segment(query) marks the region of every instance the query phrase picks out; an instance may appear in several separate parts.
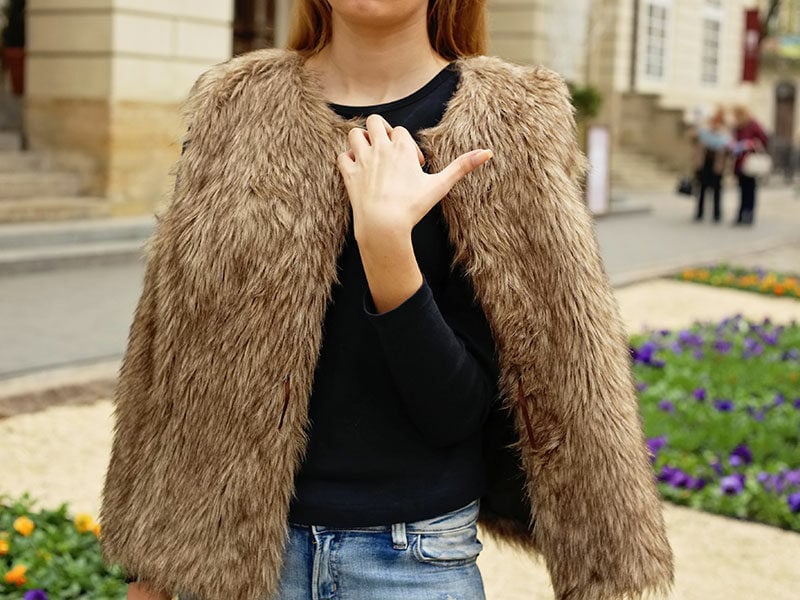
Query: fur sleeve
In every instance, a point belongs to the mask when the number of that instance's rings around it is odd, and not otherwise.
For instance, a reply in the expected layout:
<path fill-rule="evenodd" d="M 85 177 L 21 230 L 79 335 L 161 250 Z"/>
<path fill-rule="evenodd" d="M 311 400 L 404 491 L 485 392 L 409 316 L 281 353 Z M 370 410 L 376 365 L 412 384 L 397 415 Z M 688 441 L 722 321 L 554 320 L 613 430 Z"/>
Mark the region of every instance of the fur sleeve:
<path fill-rule="evenodd" d="M 549 476 L 529 478 L 529 492 L 533 502 L 534 541 L 546 556 L 557 598 L 565 600 L 594 600 L 638 597 L 647 590 L 666 592 L 673 579 L 672 553 L 666 538 L 660 502 L 647 453 L 631 371 L 627 338 L 616 300 L 602 262 L 591 215 L 586 207 L 581 183 L 587 164 L 577 144 L 574 113 L 566 83 L 555 73 L 537 67 L 525 77 L 529 107 L 537 126 L 532 134 L 540 151 L 524 184 L 528 190 L 520 217 L 527 227 L 526 237 L 513 244 L 535 259 L 528 271 L 512 273 L 543 306 L 544 319 L 539 320 L 531 355 L 515 356 L 517 381 L 508 383 L 519 406 L 522 456 L 534 473 L 546 472 Z"/>

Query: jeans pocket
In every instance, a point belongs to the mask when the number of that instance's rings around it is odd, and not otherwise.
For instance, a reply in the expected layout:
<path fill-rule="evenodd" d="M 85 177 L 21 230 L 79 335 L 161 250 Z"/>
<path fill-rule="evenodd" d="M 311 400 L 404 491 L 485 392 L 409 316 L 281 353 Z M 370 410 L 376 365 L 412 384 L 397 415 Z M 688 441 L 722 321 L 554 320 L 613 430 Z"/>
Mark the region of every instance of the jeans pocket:
<path fill-rule="evenodd" d="M 467 565 L 475 562 L 483 547 L 477 536 L 477 527 L 475 523 L 458 529 L 418 533 L 414 534 L 412 545 L 412 554 L 418 562 L 435 565 L 453 567 Z"/>

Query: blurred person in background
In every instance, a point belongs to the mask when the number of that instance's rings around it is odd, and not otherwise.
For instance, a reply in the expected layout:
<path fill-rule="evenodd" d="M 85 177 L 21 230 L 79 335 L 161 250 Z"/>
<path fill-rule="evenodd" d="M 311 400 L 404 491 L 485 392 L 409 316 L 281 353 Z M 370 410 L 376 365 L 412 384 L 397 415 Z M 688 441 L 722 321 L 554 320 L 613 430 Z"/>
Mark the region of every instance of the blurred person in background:
<path fill-rule="evenodd" d="M 736 141 L 731 147 L 732 152 L 736 156 L 734 170 L 735 174 L 738 178 L 741 192 L 740 205 L 733 225 L 753 225 L 757 188 L 757 181 L 755 177 L 744 173 L 742 168 L 746 157 L 750 154 L 757 152 L 765 152 L 768 145 L 768 138 L 763 128 L 755 119 L 748 108 L 742 105 L 736 105 L 733 109 L 735 128 L 734 136 Z"/>
<path fill-rule="evenodd" d="M 706 191 L 710 189 L 713 193 L 713 221 L 718 224 L 721 220 L 721 206 L 722 180 L 728 154 L 728 147 L 733 139 L 726 127 L 724 109 L 718 108 L 708 121 L 707 125 L 699 128 L 694 137 L 694 143 L 695 152 L 694 159 L 695 175 L 698 185 L 697 205 L 694 220 L 698 222 L 703 221 Z"/>

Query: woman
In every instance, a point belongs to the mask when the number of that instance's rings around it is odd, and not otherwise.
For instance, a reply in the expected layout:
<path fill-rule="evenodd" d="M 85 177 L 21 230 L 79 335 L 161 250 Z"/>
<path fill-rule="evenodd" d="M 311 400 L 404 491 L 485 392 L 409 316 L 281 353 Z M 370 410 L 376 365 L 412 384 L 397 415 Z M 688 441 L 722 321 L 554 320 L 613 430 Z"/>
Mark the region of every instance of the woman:
<path fill-rule="evenodd" d="M 704 206 L 706 191 L 710 188 L 713 193 L 713 221 L 718 224 L 721 220 L 722 177 L 724 170 L 728 149 L 731 139 L 725 128 L 725 114 L 719 108 L 709 120 L 708 126 L 698 130 L 696 139 L 697 155 L 695 160 L 696 168 L 696 176 L 699 186 L 698 200 L 694 220 L 702 222 L 704 214 Z"/>
<path fill-rule="evenodd" d="M 565 82 L 546 69 L 516 66 L 482 54 L 485 48 L 484 2 L 459 0 L 307 1 L 297 3 L 290 49 L 251 52 L 214 67 L 196 82 L 186 106 L 190 137 L 178 165 L 175 191 L 150 243 L 146 273 L 115 395 L 116 428 L 101 508 L 104 559 L 123 565 L 131 577 L 129 598 L 247 599 L 349 598 L 356 600 L 481 599 L 485 593 L 475 561 L 481 549 L 476 527 L 547 559 L 557 598 L 612 599 L 670 587 L 672 558 L 639 420 L 626 339 L 578 184 L 585 169 Z"/>
<path fill-rule="evenodd" d="M 738 177 L 741 193 L 740 204 L 736 219 L 733 225 L 753 225 L 757 190 L 757 179 L 742 172 L 742 166 L 747 155 L 755 152 L 766 151 L 768 144 L 768 138 L 762 127 L 752 116 L 748 108 L 742 105 L 738 105 L 733 108 L 733 113 L 736 125 L 735 134 L 736 142 L 733 147 L 733 152 L 736 156 L 735 167 L 735 173 Z"/>

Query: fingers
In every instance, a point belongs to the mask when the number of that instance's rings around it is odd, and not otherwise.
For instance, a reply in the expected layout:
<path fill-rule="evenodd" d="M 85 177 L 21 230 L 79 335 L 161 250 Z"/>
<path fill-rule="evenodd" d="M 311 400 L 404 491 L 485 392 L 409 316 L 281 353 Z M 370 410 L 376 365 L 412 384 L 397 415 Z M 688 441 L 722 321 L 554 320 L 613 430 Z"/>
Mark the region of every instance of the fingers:
<path fill-rule="evenodd" d="M 393 128 L 391 136 L 392 140 L 397 142 L 410 144 L 416 151 L 420 166 L 424 166 L 425 162 L 425 157 L 411 134 L 404 126 L 398 126 Z"/>
<path fill-rule="evenodd" d="M 367 152 L 370 146 L 370 142 L 368 136 L 367 131 L 361 128 L 353 128 L 348 133 L 348 139 L 351 149 L 355 157 L 363 156 L 365 152 Z"/>
<path fill-rule="evenodd" d="M 452 162 L 435 176 L 439 179 L 440 185 L 441 198 L 463 177 L 476 168 L 491 159 L 493 155 L 492 151 L 488 149 L 478 149 L 461 155 Z"/>
<path fill-rule="evenodd" d="M 371 145 L 374 146 L 384 143 L 388 143 L 390 140 L 390 135 L 392 131 L 392 127 L 384 118 L 377 114 L 373 113 L 366 118 L 366 123 Z"/>

